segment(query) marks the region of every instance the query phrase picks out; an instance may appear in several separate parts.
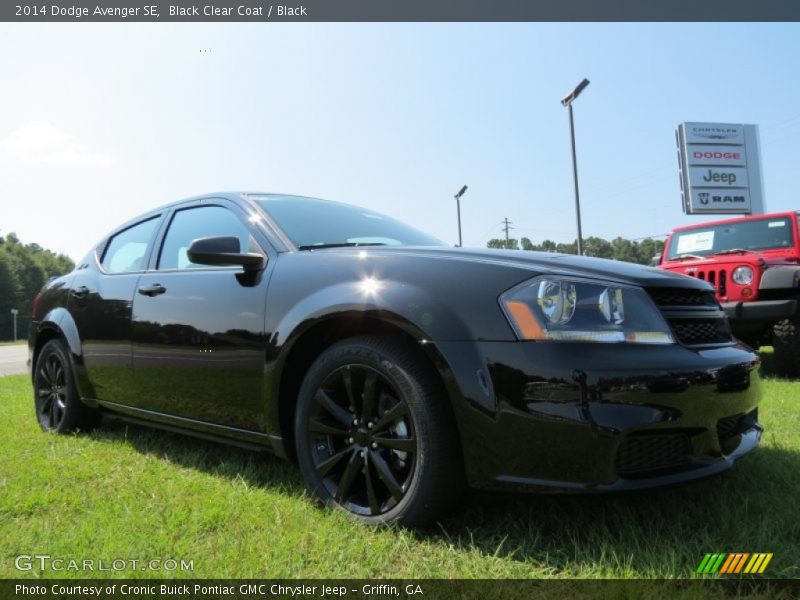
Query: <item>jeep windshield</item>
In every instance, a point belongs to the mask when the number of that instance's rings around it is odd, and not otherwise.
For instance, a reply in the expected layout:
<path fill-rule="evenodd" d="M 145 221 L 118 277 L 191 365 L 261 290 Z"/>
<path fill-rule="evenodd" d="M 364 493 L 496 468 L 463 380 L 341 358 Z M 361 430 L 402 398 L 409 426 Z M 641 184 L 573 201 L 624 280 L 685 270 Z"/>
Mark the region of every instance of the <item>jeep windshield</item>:
<path fill-rule="evenodd" d="M 678 260 L 683 256 L 689 255 L 703 257 L 729 252 L 741 252 L 789 248 L 793 246 L 792 222 L 786 217 L 749 220 L 717 225 L 700 227 L 693 229 L 680 231 L 673 234 L 669 247 L 668 260 Z"/>
<path fill-rule="evenodd" d="M 383 245 L 442 246 L 443 242 L 390 217 L 365 209 L 342 203 L 305 197 L 270 195 L 250 195 L 299 250 L 309 250 L 342 247 Z"/>

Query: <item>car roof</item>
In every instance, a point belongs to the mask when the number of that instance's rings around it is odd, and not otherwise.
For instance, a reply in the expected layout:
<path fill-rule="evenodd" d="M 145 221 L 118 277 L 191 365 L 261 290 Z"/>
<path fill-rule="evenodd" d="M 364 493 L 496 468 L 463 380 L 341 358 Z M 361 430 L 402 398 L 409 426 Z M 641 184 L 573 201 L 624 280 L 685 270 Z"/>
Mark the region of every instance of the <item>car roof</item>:
<path fill-rule="evenodd" d="M 293 197 L 302 198 L 310 198 L 306 196 L 293 195 L 280 193 L 261 192 L 251 191 L 222 191 L 202 194 L 184 198 L 160 205 L 137 215 L 127 220 L 116 227 L 111 231 L 109 235 L 127 228 L 137 223 L 176 207 L 204 200 L 221 199 L 226 199 L 241 205 L 246 202 L 250 196 L 269 197 L 280 197 L 289 198 Z M 311 199 L 319 200 L 316 197 Z"/>

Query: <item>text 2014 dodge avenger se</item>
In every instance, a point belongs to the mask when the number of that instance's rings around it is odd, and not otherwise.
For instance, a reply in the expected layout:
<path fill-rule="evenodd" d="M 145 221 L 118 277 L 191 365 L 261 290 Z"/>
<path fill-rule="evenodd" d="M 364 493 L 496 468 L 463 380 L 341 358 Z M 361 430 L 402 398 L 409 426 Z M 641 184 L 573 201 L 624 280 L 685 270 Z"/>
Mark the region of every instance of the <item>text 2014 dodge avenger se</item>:
<path fill-rule="evenodd" d="M 734 339 L 711 287 L 703 281 L 632 264 L 558 254 L 453 248 L 382 214 L 340 203 L 274 194 L 220 193 L 181 201 L 140 216 L 112 232 L 69 273 L 48 283 L 36 299 L 29 343 L 36 412 L 43 430 L 60 432 L 92 428 L 103 414 L 295 457 L 310 489 L 321 499 L 367 521 L 417 524 L 443 514 L 466 487 L 487 489 L 605 491 L 664 485 L 720 472 L 759 443 L 757 355 Z"/>

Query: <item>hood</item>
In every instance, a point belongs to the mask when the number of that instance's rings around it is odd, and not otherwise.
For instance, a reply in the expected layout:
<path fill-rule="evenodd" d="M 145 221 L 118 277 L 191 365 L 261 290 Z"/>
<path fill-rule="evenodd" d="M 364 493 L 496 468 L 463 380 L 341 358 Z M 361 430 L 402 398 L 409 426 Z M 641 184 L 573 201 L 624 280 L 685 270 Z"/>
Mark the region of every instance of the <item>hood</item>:
<path fill-rule="evenodd" d="M 782 251 L 764 251 L 757 253 L 741 253 L 717 255 L 711 255 L 706 257 L 695 259 L 688 258 L 680 261 L 676 260 L 668 260 L 660 267 L 675 272 L 682 272 L 688 269 L 704 268 L 708 269 L 717 266 L 757 265 L 762 267 L 767 266 L 796 266 L 800 261 L 795 253 Z"/>
<path fill-rule="evenodd" d="M 704 281 L 665 270 L 621 261 L 555 253 L 531 251 L 470 248 L 389 246 L 375 246 L 373 247 L 336 249 L 335 252 L 356 252 L 365 250 L 374 255 L 386 254 L 424 257 L 430 259 L 466 261 L 520 269 L 531 272 L 531 277 L 541 274 L 549 274 L 606 280 L 624 284 L 645 287 L 678 287 L 703 290 L 714 290 L 711 286 Z"/>

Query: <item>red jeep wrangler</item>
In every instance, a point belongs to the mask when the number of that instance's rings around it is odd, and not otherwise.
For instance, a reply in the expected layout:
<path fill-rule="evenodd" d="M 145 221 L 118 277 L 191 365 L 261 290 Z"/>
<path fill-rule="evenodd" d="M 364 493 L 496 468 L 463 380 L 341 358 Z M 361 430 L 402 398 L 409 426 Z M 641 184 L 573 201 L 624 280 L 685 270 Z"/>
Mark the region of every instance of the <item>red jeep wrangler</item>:
<path fill-rule="evenodd" d="M 737 218 L 677 228 L 669 236 L 659 263 L 660 268 L 706 280 L 715 288 L 717 297 L 730 319 L 734 334 L 741 340 L 756 349 L 761 345 L 773 345 L 776 369 L 781 375 L 800 376 L 800 212 L 786 212 Z"/>

